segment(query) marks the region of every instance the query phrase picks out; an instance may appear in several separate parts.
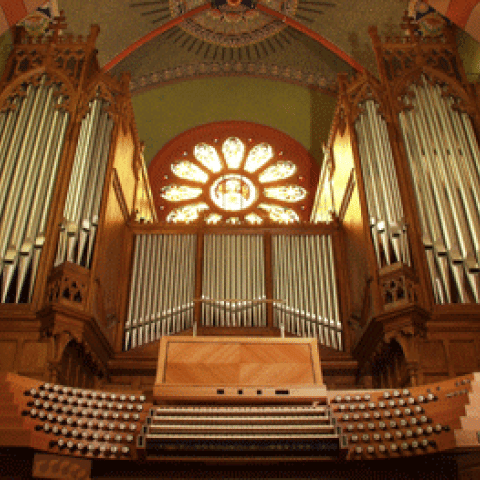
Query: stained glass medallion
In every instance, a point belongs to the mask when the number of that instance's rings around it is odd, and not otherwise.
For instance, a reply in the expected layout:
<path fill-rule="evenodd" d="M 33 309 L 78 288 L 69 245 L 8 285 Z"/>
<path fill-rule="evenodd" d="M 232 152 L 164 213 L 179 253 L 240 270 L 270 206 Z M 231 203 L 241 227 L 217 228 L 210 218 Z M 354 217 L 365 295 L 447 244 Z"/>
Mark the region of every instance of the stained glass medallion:
<path fill-rule="evenodd" d="M 244 176 L 236 174 L 228 174 L 220 177 L 213 183 L 210 189 L 210 196 L 215 205 L 224 210 L 233 211 L 239 211 L 249 208 L 253 203 L 257 196 L 257 190 L 251 180 Z"/>

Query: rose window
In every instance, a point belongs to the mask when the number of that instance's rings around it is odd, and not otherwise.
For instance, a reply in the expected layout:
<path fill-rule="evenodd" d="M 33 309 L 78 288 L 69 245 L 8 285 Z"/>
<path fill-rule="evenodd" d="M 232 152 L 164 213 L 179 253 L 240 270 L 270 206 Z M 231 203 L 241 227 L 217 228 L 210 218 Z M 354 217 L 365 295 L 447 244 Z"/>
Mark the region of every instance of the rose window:
<path fill-rule="evenodd" d="M 193 151 L 184 153 L 185 159 L 179 160 L 170 166 L 176 182 L 162 188 L 161 197 L 173 206 L 167 217 L 167 221 L 174 223 L 188 223 L 203 218 L 207 224 L 216 224 L 222 222 L 233 225 L 243 224 L 260 225 L 267 218 L 271 221 L 284 224 L 299 222 L 298 203 L 306 198 L 307 191 L 292 181 L 298 167 L 290 160 L 280 159 L 281 152 L 277 154 L 269 143 L 260 143 L 250 148 L 238 137 L 230 137 L 220 146 L 201 143 L 194 146 Z"/>

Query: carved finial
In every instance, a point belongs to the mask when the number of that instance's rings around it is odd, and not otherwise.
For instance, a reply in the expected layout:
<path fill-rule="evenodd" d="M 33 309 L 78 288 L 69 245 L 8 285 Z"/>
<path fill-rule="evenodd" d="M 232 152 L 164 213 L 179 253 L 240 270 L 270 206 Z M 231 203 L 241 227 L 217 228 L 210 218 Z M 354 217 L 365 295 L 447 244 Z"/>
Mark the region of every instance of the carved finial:
<path fill-rule="evenodd" d="M 404 30 L 410 37 L 414 37 L 416 32 L 418 29 L 418 25 L 414 23 L 412 17 L 409 16 L 407 11 L 406 10 L 403 19 L 402 17 L 403 22 L 401 25 L 402 30 Z"/>
<path fill-rule="evenodd" d="M 59 16 L 55 17 L 53 22 L 52 23 L 50 28 L 53 30 L 53 40 L 56 42 L 58 39 L 60 31 L 65 29 L 67 28 L 66 19 L 64 15 L 64 11 L 62 9 Z"/>

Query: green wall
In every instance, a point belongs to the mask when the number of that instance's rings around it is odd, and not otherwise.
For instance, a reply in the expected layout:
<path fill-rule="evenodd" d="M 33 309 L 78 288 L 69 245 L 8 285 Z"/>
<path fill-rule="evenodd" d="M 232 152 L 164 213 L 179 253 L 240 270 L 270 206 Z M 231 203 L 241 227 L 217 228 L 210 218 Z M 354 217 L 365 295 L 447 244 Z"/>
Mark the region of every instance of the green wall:
<path fill-rule="evenodd" d="M 459 53 L 462 60 L 467 77 L 470 82 L 476 82 L 480 80 L 480 52 L 479 43 L 465 31 L 458 29 L 457 32 L 457 44 Z"/>
<path fill-rule="evenodd" d="M 10 52 L 12 48 L 12 37 L 10 31 L 6 31 L 3 35 L 0 36 L 0 76 L 2 75 Z"/>
<path fill-rule="evenodd" d="M 292 137 L 305 147 L 320 163 L 323 156 L 321 144 L 327 140 L 335 105 L 336 99 L 316 91 L 287 83 L 248 77 L 225 77 L 200 79 L 171 84 L 136 95 L 132 99 L 135 116 L 141 140 L 146 142 L 145 158 L 148 163 L 159 150 L 169 141 L 181 133 L 196 126 L 218 121 L 233 120 L 254 122 L 275 128 Z"/>

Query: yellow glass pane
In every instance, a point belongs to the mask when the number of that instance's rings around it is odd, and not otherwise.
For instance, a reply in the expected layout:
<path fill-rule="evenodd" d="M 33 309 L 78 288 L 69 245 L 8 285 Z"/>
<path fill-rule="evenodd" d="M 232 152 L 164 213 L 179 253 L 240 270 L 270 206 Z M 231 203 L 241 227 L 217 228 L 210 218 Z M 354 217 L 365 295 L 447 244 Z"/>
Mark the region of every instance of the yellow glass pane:
<path fill-rule="evenodd" d="M 240 166 L 244 156 L 245 148 L 244 144 L 239 138 L 235 137 L 231 137 L 224 141 L 222 148 L 222 152 L 224 156 L 228 168 L 233 169 L 238 169 Z"/>
<path fill-rule="evenodd" d="M 222 216 L 216 213 L 212 213 L 206 217 L 206 223 L 209 224 L 216 224 L 221 221 L 222 217 Z"/>
<path fill-rule="evenodd" d="M 198 187 L 190 187 L 182 185 L 170 185 L 162 188 L 161 197 L 168 201 L 175 202 L 187 200 L 194 199 L 201 195 L 202 189 Z"/>
<path fill-rule="evenodd" d="M 258 207 L 268 212 L 268 213 L 271 220 L 280 223 L 285 224 L 299 222 L 299 217 L 297 213 L 292 209 L 280 206 L 268 204 L 259 204 Z"/>
<path fill-rule="evenodd" d="M 180 207 L 174 210 L 168 214 L 167 219 L 168 222 L 177 223 L 188 223 L 197 219 L 198 219 L 200 212 L 209 208 L 208 205 L 202 202 L 198 202 L 200 203 L 185 205 L 187 206 Z"/>
<path fill-rule="evenodd" d="M 268 187 L 264 189 L 264 193 L 267 198 L 271 198 L 288 202 L 297 202 L 305 198 L 308 192 L 303 188 L 299 186 L 295 185 L 285 185 L 287 186 L 275 187 Z"/>
<path fill-rule="evenodd" d="M 252 148 L 249 153 L 244 168 L 247 172 L 252 173 L 256 171 L 268 162 L 273 156 L 273 149 L 269 144 L 265 143 L 261 143 Z"/>
<path fill-rule="evenodd" d="M 201 169 L 196 165 L 191 162 L 187 161 L 180 161 L 175 163 L 171 167 L 172 171 L 176 176 L 180 178 L 197 182 L 204 183 L 208 180 L 208 175 Z"/>
<path fill-rule="evenodd" d="M 263 222 L 263 219 L 258 215 L 254 213 L 249 213 L 244 217 L 247 222 L 253 225 L 260 224 Z"/>
<path fill-rule="evenodd" d="M 275 181 L 282 180 L 288 178 L 294 174 L 296 170 L 296 167 L 294 163 L 290 161 L 279 161 L 265 169 L 259 176 L 259 181 L 262 183 L 267 183 Z"/>
<path fill-rule="evenodd" d="M 212 172 L 215 173 L 219 172 L 222 168 L 222 163 L 215 148 L 212 146 L 205 143 L 201 143 L 196 145 L 194 149 L 194 155 L 197 160 L 204 166 Z"/>

